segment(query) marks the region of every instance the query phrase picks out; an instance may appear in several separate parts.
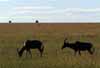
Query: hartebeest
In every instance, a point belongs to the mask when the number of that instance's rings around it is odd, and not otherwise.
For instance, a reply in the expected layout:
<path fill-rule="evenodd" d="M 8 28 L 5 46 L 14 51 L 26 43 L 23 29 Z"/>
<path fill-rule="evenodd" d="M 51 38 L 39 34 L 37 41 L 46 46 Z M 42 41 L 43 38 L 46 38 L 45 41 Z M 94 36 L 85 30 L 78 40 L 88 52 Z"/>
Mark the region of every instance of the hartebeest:
<path fill-rule="evenodd" d="M 89 42 L 83 42 L 77 41 L 74 43 L 72 43 L 66 42 L 67 38 L 66 40 L 65 38 L 64 43 L 61 49 L 66 48 L 66 47 L 70 48 L 74 50 L 75 54 L 78 52 L 80 56 L 81 55 L 81 51 L 86 51 L 86 50 L 91 54 L 93 54 L 94 50 L 92 50 L 93 48 L 93 44 Z"/>
<path fill-rule="evenodd" d="M 41 41 L 37 40 L 26 40 L 23 47 L 19 50 L 18 48 L 17 51 L 20 58 L 25 50 L 27 51 L 25 52 L 30 52 L 28 53 L 32 56 L 30 49 L 38 49 L 40 53 L 41 58 L 44 50 L 44 47 Z"/>

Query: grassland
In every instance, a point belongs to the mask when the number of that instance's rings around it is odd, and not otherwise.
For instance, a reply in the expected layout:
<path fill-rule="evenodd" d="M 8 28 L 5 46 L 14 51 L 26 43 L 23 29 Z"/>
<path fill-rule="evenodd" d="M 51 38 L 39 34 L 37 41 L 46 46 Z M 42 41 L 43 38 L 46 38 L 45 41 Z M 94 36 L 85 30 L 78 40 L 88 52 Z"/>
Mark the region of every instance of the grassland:
<path fill-rule="evenodd" d="M 100 24 L 0 24 L 0 68 L 100 68 L 100 44 L 99 46 L 100 40 Z M 61 48 L 63 41 L 65 37 L 67 37 L 69 42 L 75 42 L 76 40 L 87 41 L 92 42 L 95 48 L 95 54 L 91 56 L 88 52 L 82 52 L 82 55 L 80 56 L 78 55 L 74 56 L 74 54 L 73 50 L 67 48 L 62 51 Z M 21 48 L 23 46 L 23 42 L 27 39 L 37 39 L 42 41 L 45 47 L 45 49 L 44 54 L 42 58 L 39 56 L 39 52 L 36 50 L 32 50 L 32 57 L 31 59 L 29 55 L 27 58 L 25 53 L 24 53 L 22 58 L 20 58 L 18 57 L 16 49 L 19 48 Z"/>

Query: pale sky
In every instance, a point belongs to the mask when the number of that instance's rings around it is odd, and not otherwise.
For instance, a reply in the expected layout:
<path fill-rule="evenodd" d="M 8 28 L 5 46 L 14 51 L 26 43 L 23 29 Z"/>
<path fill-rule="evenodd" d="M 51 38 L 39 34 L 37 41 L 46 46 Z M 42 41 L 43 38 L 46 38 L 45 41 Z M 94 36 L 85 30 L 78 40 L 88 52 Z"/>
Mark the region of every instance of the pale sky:
<path fill-rule="evenodd" d="M 41 22 L 100 22 L 100 0 L 0 0 L 0 22 L 9 22 L 7 21 L 12 20 L 14 22 L 34 22 L 35 20 L 39 20 Z"/>

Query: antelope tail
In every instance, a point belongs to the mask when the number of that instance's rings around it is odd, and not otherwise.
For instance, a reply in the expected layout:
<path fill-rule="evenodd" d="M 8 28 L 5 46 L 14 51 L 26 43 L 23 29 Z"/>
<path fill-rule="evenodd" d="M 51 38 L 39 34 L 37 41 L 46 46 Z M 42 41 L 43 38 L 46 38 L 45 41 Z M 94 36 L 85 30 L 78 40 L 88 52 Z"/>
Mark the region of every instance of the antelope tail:
<path fill-rule="evenodd" d="M 44 50 L 44 46 L 41 46 L 42 53 Z"/>

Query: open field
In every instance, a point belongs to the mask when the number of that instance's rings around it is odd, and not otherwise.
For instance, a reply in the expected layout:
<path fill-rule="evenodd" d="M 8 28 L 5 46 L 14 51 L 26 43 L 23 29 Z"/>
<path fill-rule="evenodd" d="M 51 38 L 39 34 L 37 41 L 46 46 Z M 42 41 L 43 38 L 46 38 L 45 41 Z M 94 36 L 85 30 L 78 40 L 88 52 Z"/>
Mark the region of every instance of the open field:
<path fill-rule="evenodd" d="M 100 24 L 63 24 L 35 24 L 31 23 L 33 24 L 0 24 L 0 68 L 100 68 L 100 33 Z M 89 42 L 93 43 L 94 47 L 95 47 L 95 51 L 94 55 L 91 55 L 87 52 L 82 52 L 82 54 L 81 56 L 77 55 L 75 57 L 74 52 L 74 51 L 70 49 L 66 48 L 62 51 L 61 48 L 62 45 L 65 37 L 67 37 L 69 42 L 75 42 L 77 40 L 85 41 L 89 41 Z M 19 48 L 21 48 L 23 46 L 23 42 L 28 39 L 37 39 L 42 41 L 45 47 L 45 49 L 42 59 L 39 55 L 39 52 L 36 50 L 32 50 L 32 57 L 31 59 L 29 55 L 27 58 L 25 52 L 22 57 L 23 58 L 20 58 L 18 57 L 16 49 Z"/>

